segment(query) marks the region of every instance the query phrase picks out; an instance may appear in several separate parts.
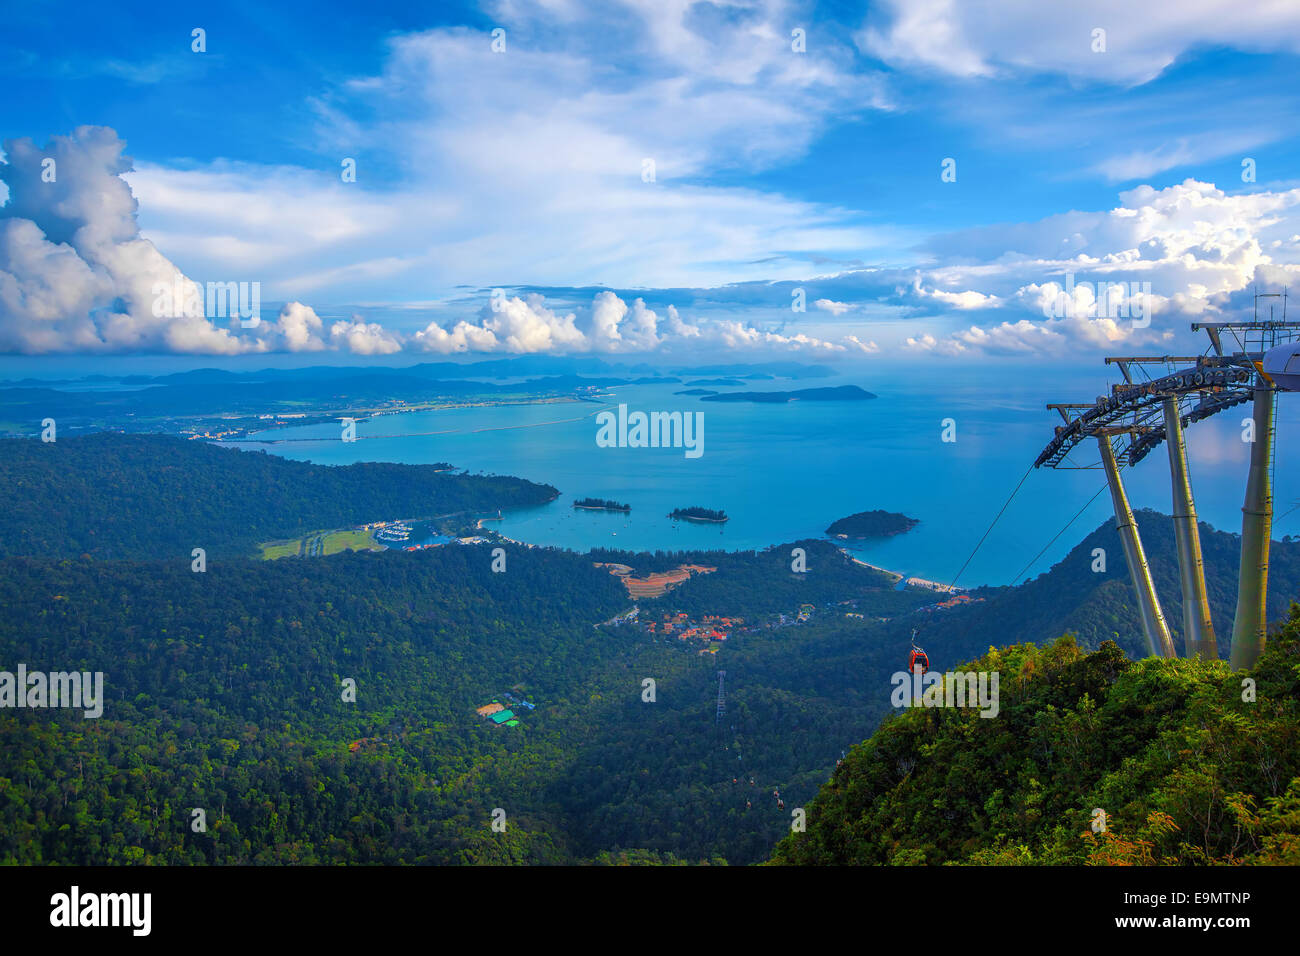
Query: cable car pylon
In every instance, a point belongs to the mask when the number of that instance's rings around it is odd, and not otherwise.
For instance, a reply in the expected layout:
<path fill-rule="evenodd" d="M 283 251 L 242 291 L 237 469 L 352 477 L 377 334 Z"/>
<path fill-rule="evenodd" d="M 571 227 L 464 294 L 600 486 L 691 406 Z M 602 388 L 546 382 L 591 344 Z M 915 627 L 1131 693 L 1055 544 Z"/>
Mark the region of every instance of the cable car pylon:
<path fill-rule="evenodd" d="M 1272 474 L 1275 450 L 1275 408 L 1278 391 L 1300 391 L 1300 374 L 1289 378 L 1293 365 L 1300 370 L 1300 322 L 1286 321 L 1286 293 L 1256 293 L 1254 319 L 1243 322 L 1192 323 L 1192 331 L 1205 330 L 1210 346 L 1200 356 L 1107 356 L 1106 364 L 1117 364 L 1124 380 L 1091 404 L 1071 403 L 1048 404 L 1065 420 L 1035 461 L 1033 467 L 1096 468 L 1071 462 L 1070 455 L 1089 438 L 1097 439 L 1116 515 L 1116 521 L 1149 650 L 1155 656 L 1177 657 L 1120 475 L 1120 467 L 1137 465 L 1160 441 L 1168 441 L 1175 533 L 1183 609 L 1185 656 L 1218 659 L 1220 654 L 1211 617 L 1183 427 L 1251 401 L 1252 418 L 1245 420 L 1252 445 L 1243 509 L 1237 604 L 1233 623 L 1230 662 L 1234 669 L 1251 668 L 1262 653 L 1266 642 L 1268 565 L 1273 511 Z M 1282 319 L 1259 317 L 1260 300 L 1281 299 Z M 1164 365 L 1164 374 L 1147 374 L 1146 367 Z M 1229 338 L 1240 348 L 1237 352 L 1224 351 Z M 1144 379 L 1135 380 L 1134 369 L 1143 371 Z"/>

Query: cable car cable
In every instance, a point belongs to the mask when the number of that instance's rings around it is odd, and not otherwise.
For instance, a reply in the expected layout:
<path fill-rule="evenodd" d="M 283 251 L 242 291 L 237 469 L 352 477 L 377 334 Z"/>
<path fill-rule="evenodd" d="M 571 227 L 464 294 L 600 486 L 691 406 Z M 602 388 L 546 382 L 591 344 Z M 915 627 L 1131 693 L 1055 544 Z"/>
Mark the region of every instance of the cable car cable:
<path fill-rule="evenodd" d="M 956 583 L 987 538 L 1000 518 L 1017 494 L 1035 467 L 1031 465 L 995 517 L 965 562 L 950 583 L 949 587 L 955 587 Z"/>
<path fill-rule="evenodd" d="M 1066 524 L 1048 543 L 1010 582 L 1010 586 L 1016 586 L 1023 576 L 1065 532 L 1093 503 L 1101 494 L 1107 490 L 1108 486 L 1102 486 L 1092 497 Z"/>

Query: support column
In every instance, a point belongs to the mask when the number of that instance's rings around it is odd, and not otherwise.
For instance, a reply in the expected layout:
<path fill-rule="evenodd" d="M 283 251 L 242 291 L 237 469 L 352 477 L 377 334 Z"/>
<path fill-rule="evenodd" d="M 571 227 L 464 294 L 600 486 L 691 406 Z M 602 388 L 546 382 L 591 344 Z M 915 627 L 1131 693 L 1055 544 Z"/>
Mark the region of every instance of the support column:
<path fill-rule="evenodd" d="M 1167 624 L 1160 606 L 1133 514 L 1119 476 L 1119 471 L 1109 434 L 1098 434 L 1098 440 L 1116 516 L 1117 528 L 1129 570 L 1148 647 L 1152 656 L 1175 658 L 1176 654 Z"/>
<path fill-rule="evenodd" d="M 1205 581 L 1202 551 L 1187 460 L 1185 443 L 1177 397 L 1169 396 L 1163 402 L 1166 440 L 1170 462 L 1173 513 L 1182 597 L 1183 627 L 1186 656 L 1217 660 L 1218 654 Z"/>
<path fill-rule="evenodd" d="M 1238 597 L 1232 637 L 1231 664 L 1234 669 L 1253 667 L 1264 648 L 1266 637 L 1266 606 L 1268 566 L 1273 505 L 1270 469 L 1274 442 L 1274 393 L 1267 385 L 1260 383 L 1255 387 L 1253 411 L 1254 430 L 1243 515 Z"/>

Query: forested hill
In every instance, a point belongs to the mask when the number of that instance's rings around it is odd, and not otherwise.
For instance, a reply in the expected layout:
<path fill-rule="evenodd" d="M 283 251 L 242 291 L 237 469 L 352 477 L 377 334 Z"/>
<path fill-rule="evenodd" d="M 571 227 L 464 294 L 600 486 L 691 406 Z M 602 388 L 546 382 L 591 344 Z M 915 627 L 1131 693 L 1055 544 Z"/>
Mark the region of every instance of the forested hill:
<path fill-rule="evenodd" d="M 934 708 L 898 711 L 867 741 L 854 747 L 807 809 L 807 831 L 789 835 L 778 845 L 772 861 L 779 864 L 1300 864 L 1300 607 L 1293 606 L 1292 616 L 1253 671 L 1234 673 L 1223 662 L 1147 659 L 1131 663 L 1111 641 L 1086 656 L 1068 636 L 1047 647 L 1020 644 L 990 653 L 959 670 L 1000 671 L 1000 709 L 995 719 L 983 718 L 974 710 Z M 1255 680 L 1253 696 L 1242 688 L 1246 676 Z"/>
<path fill-rule="evenodd" d="M 0 485 L 6 489 L 5 507 L 0 510 L 0 556 L 90 556 L 100 559 L 140 559 L 187 555 L 200 546 L 211 555 L 251 555 L 259 542 L 386 519 L 420 517 L 542 504 L 556 496 L 556 489 L 517 478 L 444 473 L 431 466 L 378 463 L 324 466 L 163 436 L 100 433 L 44 443 L 33 439 L 0 440 Z"/>

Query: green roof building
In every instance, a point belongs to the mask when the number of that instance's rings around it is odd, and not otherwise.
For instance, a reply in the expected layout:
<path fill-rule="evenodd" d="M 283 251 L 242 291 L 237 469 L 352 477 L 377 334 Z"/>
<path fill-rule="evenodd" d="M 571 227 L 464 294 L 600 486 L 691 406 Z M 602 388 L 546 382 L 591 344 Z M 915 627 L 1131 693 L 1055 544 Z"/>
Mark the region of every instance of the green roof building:
<path fill-rule="evenodd" d="M 490 719 L 498 725 L 506 722 L 514 717 L 513 711 L 506 709 L 493 714 L 492 714 Z"/>

